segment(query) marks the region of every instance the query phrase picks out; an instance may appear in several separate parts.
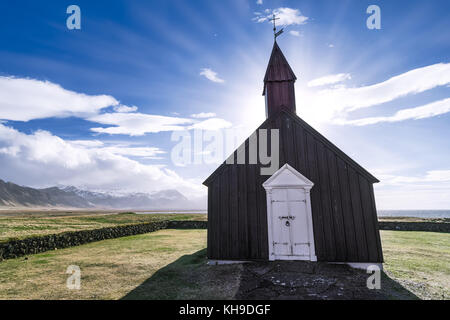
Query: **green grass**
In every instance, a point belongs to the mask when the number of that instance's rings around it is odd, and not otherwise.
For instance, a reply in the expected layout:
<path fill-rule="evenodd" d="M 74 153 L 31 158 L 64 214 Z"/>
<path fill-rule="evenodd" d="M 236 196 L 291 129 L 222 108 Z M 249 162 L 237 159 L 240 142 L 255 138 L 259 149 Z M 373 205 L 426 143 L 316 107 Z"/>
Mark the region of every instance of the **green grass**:
<path fill-rule="evenodd" d="M 4 242 L 16 239 L 22 239 L 28 237 L 60 233 L 68 231 L 74 231 L 94 229 L 122 225 L 149 222 L 165 220 L 206 220 L 206 214 L 136 214 L 129 212 L 115 214 L 98 214 L 86 213 L 83 215 L 66 216 L 62 215 L 58 216 L 26 214 L 27 215 L 10 215 L 0 216 L 0 242 Z"/>
<path fill-rule="evenodd" d="M 446 233 L 423 232 L 401 231 L 381 231 L 383 250 L 385 262 L 384 267 L 388 276 L 397 281 L 416 295 L 422 299 L 450 299 L 450 234 Z"/>
<path fill-rule="evenodd" d="M 172 300 L 187 300 L 200 299 L 204 300 L 225 299 L 232 299 L 235 295 L 239 287 L 240 281 L 240 276 L 242 269 L 242 265 L 231 265 L 209 266 L 206 263 L 206 248 L 191 255 L 184 255 L 172 263 L 154 273 L 152 277 L 148 279 L 133 290 L 123 297 L 123 299 Z"/>
<path fill-rule="evenodd" d="M 242 265 L 206 266 L 206 230 L 171 230 L 167 229 L 151 233 L 96 242 L 80 246 L 38 254 L 0 262 L 0 299 L 200 299 L 231 299 L 239 287 Z M 384 267 L 388 277 L 397 282 L 421 299 L 450 299 L 450 233 L 392 231 L 381 231 L 385 262 Z M 68 275 L 64 273 L 69 265 L 80 265 L 82 275 L 81 290 L 70 290 L 65 287 Z M 392 293 L 392 298 L 398 298 L 399 294 Z"/>
<path fill-rule="evenodd" d="M 157 232 L 96 242 L 80 246 L 13 259 L 0 262 L 0 299 L 119 299 L 131 292 L 161 269 L 174 262 L 184 255 L 190 255 L 204 248 L 206 240 L 206 230 L 161 230 Z M 69 265 L 78 265 L 81 270 L 81 290 L 69 290 L 66 286 L 67 274 L 65 273 Z M 156 292 L 166 292 L 168 288 L 162 284 Z"/>

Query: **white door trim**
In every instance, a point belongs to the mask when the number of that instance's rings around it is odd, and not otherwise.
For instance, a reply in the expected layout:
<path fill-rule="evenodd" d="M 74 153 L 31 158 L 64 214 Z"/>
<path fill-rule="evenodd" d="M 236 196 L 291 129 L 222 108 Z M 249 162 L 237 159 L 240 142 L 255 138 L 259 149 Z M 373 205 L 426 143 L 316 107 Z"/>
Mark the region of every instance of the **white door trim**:
<path fill-rule="evenodd" d="M 289 165 L 287 163 L 262 184 L 266 191 L 267 205 L 268 239 L 269 260 L 302 260 L 317 261 L 315 251 L 311 204 L 310 195 L 310 191 L 314 184 L 309 180 Z M 273 243 L 274 236 L 272 204 L 273 206 L 272 195 L 272 191 L 275 189 L 302 189 L 305 194 L 305 198 L 309 244 L 309 255 L 275 255 Z"/>

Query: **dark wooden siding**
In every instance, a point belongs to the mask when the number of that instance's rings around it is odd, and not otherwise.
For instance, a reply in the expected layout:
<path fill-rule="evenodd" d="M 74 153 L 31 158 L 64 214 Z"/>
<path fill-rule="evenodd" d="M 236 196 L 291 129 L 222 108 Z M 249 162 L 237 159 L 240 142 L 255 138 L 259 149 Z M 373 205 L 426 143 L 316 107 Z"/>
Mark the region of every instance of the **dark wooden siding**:
<path fill-rule="evenodd" d="M 323 137 L 313 131 L 289 113 L 283 112 L 265 122 L 259 129 L 280 129 L 280 166 L 288 163 L 316 184 L 311 191 L 311 198 L 316 255 L 319 261 L 354 262 L 382 262 L 383 259 L 372 182 L 370 177 L 344 155 L 336 151 L 336 147 L 325 141 Z M 208 182 L 208 257 L 212 259 L 230 259 L 239 260 L 243 259 L 264 260 L 268 259 L 267 218 L 266 194 L 262 184 L 268 177 L 260 175 L 260 165 L 241 165 L 223 165 Z M 248 144 L 245 151 L 248 153 Z"/>
<path fill-rule="evenodd" d="M 269 117 L 278 112 L 282 109 L 286 109 L 296 112 L 294 81 L 286 81 L 284 82 L 268 82 L 266 85 L 266 100 L 268 112 Z"/>

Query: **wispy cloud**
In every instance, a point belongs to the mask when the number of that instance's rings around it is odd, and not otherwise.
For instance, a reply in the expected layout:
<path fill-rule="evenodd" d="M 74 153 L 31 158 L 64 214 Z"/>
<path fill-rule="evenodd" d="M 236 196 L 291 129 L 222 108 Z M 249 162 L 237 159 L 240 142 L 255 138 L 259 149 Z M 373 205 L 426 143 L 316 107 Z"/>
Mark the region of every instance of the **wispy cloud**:
<path fill-rule="evenodd" d="M 301 25 L 306 24 L 309 18 L 301 14 L 300 10 L 286 7 L 282 7 L 272 10 L 265 10 L 266 15 L 261 14 L 252 19 L 258 23 L 269 21 L 272 17 L 274 13 L 279 19 L 276 24 L 283 26 L 294 25 Z"/>
<path fill-rule="evenodd" d="M 93 149 L 108 152 L 113 154 L 120 155 L 138 157 L 149 159 L 161 159 L 160 154 L 165 154 L 166 152 L 156 147 L 134 146 L 132 144 L 124 143 L 109 143 L 105 144 L 104 142 L 97 140 L 67 140 L 66 142 L 75 146 L 76 147 L 83 147 L 87 149 Z"/>
<path fill-rule="evenodd" d="M 409 95 L 421 93 L 439 86 L 443 86 L 450 83 L 450 63 L 440 63 L 411 70 L 402 74 L 393 77 L 385 81 L 371 85 L 351 88 L 343 87 L 322 89 L 314 92 L 306 92 L 303 97 L 305 104 L 305 108 L 303 108 L 304 116 L 313 121 L 319 121 L 332 122 L 342 124 L 346 124 L 346 119 L 349 113 L 355 110 L 376 106 Z M 420 112 L 426 112 L 430 109 L 429 105 L 425 110 L 419 109 Z M 443 106 L 440 104 L 434 106 L 434 108 L 439 107 L 442 111 Z M 317 110 L 321 110 L 320 117 L 317 114 Z M 404 116 L 402 112 L 399 116 Z"/>
<path fill-rule="evenodd" d="M 169 131 L 175 131 L 195 129 L 212 130 L 219 130 L 225 128 L 231 127 L 232 123 L 220 118 L 210 118 L 216 115 L 212 113 L 210 114 L 205 113 L 201 114 L 196 114 L 197 119 L 205 118 L 209 118 L 201 121 L 194 119 L 154 115 L 139 113 L 104 113 L 88 118 L 87 120 L 98 123 L 111 126 L 105 128 L 101 127 L 91 128 L 91 131 L 104 134 L 118 135 L 117 134 L 133 136 L 141 136 L 150 133 L 155 133 Z"/>
<path fill-rule="evenodd" d="M 412 183 L 416 184 L 417 183 L 442 182 L 450 182 L 450 170 L 431 170 L 420 176 L 409 176 L 387 175 L 382 175 L 383 180 L 383 184 L 388 185 L 408 184 Z"/>
<path fill-rule="evenodd" d="M 191 115 L 194 119 L 148 114 L 136 112 L 139 107 L 123 105 L 112 96 L 104 95 L 92 96 L 64 89 L 60 85 L 46 81 L 22 78 L 0 77 L 0 124 L 6 120 L 21 121 L 54 117 L 68 117 L 73 116 L 107 126 L 108 127 L 93 127 L 90 131 L 106 134 L 120 134 L 134 136 L 144 135 L 148 133 L 156 133 L 166 131 L 185 130 L 191 128 L 202 128 L 210 130 L 227 127 L 231 124 L 224 119 L 214 118 L 217 114 L 204 112 Z M 211 69 L 203 69 L 202 75 L 215 82 L 224 82 Z M 98 142 L 76 141 L 71 144 L 86 147 L 98 147 Z M 102 109 L 112 106 L 115 112 L 100 113 Z M 142 150 L 137 150 L 138 154 L 148 154 L 153 150 Z M 122 148 L 120 152 L 132 152 L 136 155 L 136 149 L 131 150 Z M 196 120 L 196 119 L 213 118 L 203 121 Z M 108 151 L 113 151 L 110 147 Z"/>
<path fill-rule="evenodd" d="M 124 113 L 133 112 L 137 111 L 138 107 L 136 106 L 131 106 L 131 107 L 124 105 L 120 105 L 115 107 L 114 106 L 114 111 Z"/>
<path fill-rule="evenodd" d="M 345 124 L 350 124 L 360 126 L 369 125 L 384 122 L 396 122 L 413 119 L 414 120 L 428 118 L 444 114 L 450 112 L 450 98 L 437 101 L 418 107 L 403 109 L 397 112 L 393 116 L 371 117 L 354 120 L 344 120 L 340 123 Z"/>
<path fill-rule="evenodd" d="M 205 120 L 194 124 L 194 125 L 190 126 L 189 129 L 193 129 L 210 130 L 215 131 L 213 130 L 218 130 L 231 127 L 232 125 L 233 124 L 223 119 L 217 118 L 212 118 Z"/>
<path fill-rule="evenodd" d="M 214 71 L 208 68 L 205 68 L 201 69 L 200 75 L 204 76 L 204 77 L 213 82 L 219 83 L 223 83 L 225 82 L 223 79 L 219 78 L 217 73 Z"/>
<path fill-rule="evenodd" d="M 418 174 L 405 176 L 388 174 L 384 175 L 376 175 L 382 180 L 380 184 L 375 185 L 375 189 L 377 201 L 377 206 L 381 209 L 405 209 L 414 210 L 448 209 L 450 206 L 450 170 L 446 169 L 442 170 L 431 170 L 421 175 Z"/>
<path fill-rule="evenodd" d="M 101 141 L 97 140 L 68 140 L 67 142 L 78 146 L 89 147 L 99 147 L 104 145 L 105 144 Z"/>
<path fill-rule="evenodd" d="M 342 82 L 346 80 L 351 79 L 351 75 L 347 73 L 341 73 L 339 74 L 335 74 L 329 75 L 312 80 L 307 83 L 308 87 L 312 87 L 321 86 Z"/>
<path fill-rule="evenodd" d="M 114 146 L 111 146 L 97 149 L 100 151 L 109 152 L 116 155 L 120 155 L 136 157 L 148 159 L 162 159 L 161 155 L 166 153 L 166 152 L 156 147 L 131 147 L 125 146 L 118 145 Z"/>
<path fill-rule="evenodd" d="M 216 113 L 210 112 L 200 112 L 202 113 L 192 114 L 191 117 L 196 118 L 208 118 L 215 117 L 216 115 Z"/>
<path fill-rule="evenodd" d="M 147 114 L 139 113 L 105 113 L 90 117 L 86 120 L 106 125 L 113 125 L 113 126 L 104 128 L 100 127 L 91 128 L 91 131 L 99 133 L 114 134 L 122 134 L 134 136 L 144 135 L 147 133 L 155 133 L 165 131 L 173 131 L 186 129 L 183 125 L 193 123 L 192 119 Z"/>
<path fill-rule="evenodd" d="M 263 0 L 257 0 L 256 3 L 258 5 L 262 5 L 263 4 Z"/>
<path fill-rule="evenodd" d="M 291 30 L 290 32 L 289 30 L 289 34 L 293 35 L 291 36 L 299 37 L 301 35 L 299 31 L 295 30 Z"/>
<path fill-rule="evenodd" d="M 25 78 L 4 77 L 0 75 L 0 119 L 6 120 L 23 121 L 53 117 L 62 117 L 77 116 L 81 117 L 98 113 L 102 109 L 111 106 L 119 106 L 119 102 L 114 97 L 107 95 L 88 95 L 64 89 L 59 85 L 51 82 Z"/>

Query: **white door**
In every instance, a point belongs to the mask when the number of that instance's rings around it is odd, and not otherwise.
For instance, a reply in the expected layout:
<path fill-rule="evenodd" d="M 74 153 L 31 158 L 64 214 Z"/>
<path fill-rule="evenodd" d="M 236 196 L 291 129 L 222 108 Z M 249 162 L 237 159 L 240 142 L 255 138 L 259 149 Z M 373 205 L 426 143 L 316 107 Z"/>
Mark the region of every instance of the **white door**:
<path fill-rule="evenodd" d="M 283 257 L 289 259 L 310 259 L 310 240 L 306 201 L 305 189 L 296 189 L 276 188 L 272 190 L 271 204 L 272 206 L 271 214 L 272 224 L 273 253 L 277 259 L 283 259 Z"/>
<path fill-rule="evenodd" d="M 303 260 L 318 261 L 315 252 L 310 191 L 315 184 L 288 164 L 285 164 L 267 180 L 262 185 L 266 189 L 267 203 L 267 212 L 269 260 Z"/>

